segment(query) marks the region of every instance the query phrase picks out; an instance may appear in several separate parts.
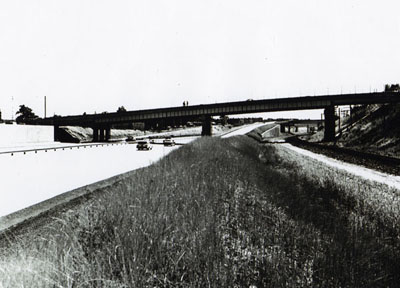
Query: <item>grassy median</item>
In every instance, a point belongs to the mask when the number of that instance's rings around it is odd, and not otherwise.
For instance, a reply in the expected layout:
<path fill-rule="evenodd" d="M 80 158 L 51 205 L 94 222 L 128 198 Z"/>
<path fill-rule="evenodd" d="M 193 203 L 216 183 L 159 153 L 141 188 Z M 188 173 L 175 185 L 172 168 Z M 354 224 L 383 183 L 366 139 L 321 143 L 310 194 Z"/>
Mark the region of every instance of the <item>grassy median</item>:
<path fill-rule="evenodd" d="M 2 250 L 0 256 L 0 287 L 248 287 L 252 285 L 259 287 L 389 287 L 399 282 L 400 256 L 398 211 L 399 205 L 387 210 L 376 207 L 376 202 L 362 199 L 373 189 L 376 196 L 390 194 L 394 204 L 399 201 L 397 192 L 382 186 L 369 188 L 357 179 L 346 180 L 344 186 L 336 178 L 339 172 L 323 168 L 314 169 L 319 164 L 291 156 L 279 147 L 261 145 L 246 136 L 223 139 L 205 137 L 172 152 L 160 161 L 147 168 L 135 171 L 128 179 L 113 184 L 105 191 L 100 191 L 89 202 L 62 213 L 49 224 Z"/>

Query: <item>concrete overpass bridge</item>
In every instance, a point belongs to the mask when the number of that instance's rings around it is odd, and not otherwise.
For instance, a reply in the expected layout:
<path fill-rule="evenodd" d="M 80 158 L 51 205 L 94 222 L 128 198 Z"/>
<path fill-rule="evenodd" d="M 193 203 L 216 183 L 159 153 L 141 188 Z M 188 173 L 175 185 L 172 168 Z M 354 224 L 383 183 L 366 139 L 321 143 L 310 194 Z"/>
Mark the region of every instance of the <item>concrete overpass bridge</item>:
<path fill-rule="evenodd" d="M 124 123 L 140 122 L 144 123 L 146 128 L 153 127 L 157 127 L 157 125 L 176 124 L 197 119 L 202 119 L 202 135 L 211 135 L 211 117 L 228 115 L 282 111 L 320 109 L 324 109 L 325 140 L 330 141 L 334 139 L 335 135 L 335 107 L 343 105 L 392 103 L 400 102 L 400 92 L 376 92 L 372 93 L 364 93 L 331 95 L 311 96 L 293 97 L 272 99 L 229 102 L 202 105 L 184 106 L 165 108 L 141 110 L 123 112 L 57 117 L 43 119 L 37 124 L 54 125 L 56 141 L 58 138 L 59 126 L 73 126 L 92 127 L 94 134 L 93 141 L 107 141 L 110 137 L 110 130 L 112 125 Z"/>
<path fill-rule="evenodd" d="M 293 127 L 296 132 L 300 128 L 306 128 L 307 132 L 316 131 L 320 128 L 318 127 L 324 126 L 324 120 L 308 120 L 298 119 L 294 119 L 292 120 L 285 121 L 281 123 L 280 124 L 280 132 L 284 133 L 285 132 L 291 132 Z"/>

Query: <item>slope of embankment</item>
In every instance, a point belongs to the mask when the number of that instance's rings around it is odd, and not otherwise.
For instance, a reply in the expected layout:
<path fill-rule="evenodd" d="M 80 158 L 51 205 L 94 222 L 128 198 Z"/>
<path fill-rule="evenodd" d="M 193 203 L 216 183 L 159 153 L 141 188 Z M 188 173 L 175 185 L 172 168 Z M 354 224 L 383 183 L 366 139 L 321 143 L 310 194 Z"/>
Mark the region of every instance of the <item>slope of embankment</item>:
<path fill-rule="evenodd" d="M 62 132 L 60 136 L 62 142 L 78 143 L 82 143 L 89 142 L 93 140 L 93 130 L 92 128 L 73 126 L 60 126 Z M 127 138 L 129 136 L 140 136 L 144 135 L 144 131 L 128 129 L 124 130 L 115 129 L 111 129 L 111 140 L 119 140 Z"/>
<path fill-rule="evenodd" d="M 280 125 L 274 122 L 270 122 L 272 123 L 266 123 L 266 125 L 261 126 L 254 129 L 247 134 L 250 137 L 260 142 L 265 140 L 265 138 L 270 138 L 279 137 L 281 133 L 280 132 Z M 264 135 L 269 131 L 271 131 L 268 135 Z"/>
<path fill-rule="evenodd" d="M 349 119 L 349 128 L 344 130 L 341 136 L 337 141 L 338 145 L 358 150 L 398 157 L 400 157 L 400 104 L 388 104 L 384 105 L 367 105 L 358 107 L 355 114 L 356 119 L 355 123 L 351 123 L 352 119 Z"/>
<path fill-rule="evenodd" d="M 201 127 L 189 127 L 187 128 L 179 128 L 160 131 L 156 132 L 152 131 L 147 131 L 128 129 L 111 129 L 111 140 L 125 140 L 128 136 L 139 137 L 146 136 L 163 137 L 170 136 L 174 137 L 189 136 L 201 136 Z M 79 127 L 75 126 L 61 126 L 62 131 L 61 135 L 62 139 L 62 142 L 79 143 L 89 142 L 93 140 L 93 132 L 92 128 Z M 224 126 L 222 125 L 213 125 L 212 130 L 213 135 L 217 135 L 230 130 L 232 127 L 229 125 Z"/>
<path fill-rule="evenodd" d="M 205 137 L 172 152 L 158 162 L 146 168 L 129 172 L 129 176 L 111 183 L 105 188 L 94 192 L 89 200 L 53 214 L 52 221 L 42 227 L 35 226 L 19 239 L 13 239 L 0 252 L 0 287 L 249 287 L 253 285 L 258 287 L 394 287 L 400 282 L 400 249 L 399 231 L 400 199 L 398 191 L 363 180 L 294 153 L 281 146 L 262 145 L 245 135 L 226 139 Z"/>

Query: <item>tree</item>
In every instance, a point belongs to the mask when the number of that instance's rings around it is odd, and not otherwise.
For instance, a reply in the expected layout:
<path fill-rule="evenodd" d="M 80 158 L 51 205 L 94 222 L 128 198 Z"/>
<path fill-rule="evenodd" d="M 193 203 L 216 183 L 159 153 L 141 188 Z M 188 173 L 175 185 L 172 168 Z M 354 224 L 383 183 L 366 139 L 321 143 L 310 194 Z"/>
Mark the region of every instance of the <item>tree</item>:
<path fill-rule="evenodd" d="M 18 111 L 15 114 L 20 116 L 17 116 L 16 121 L 18 123 L 27 123 L 31 121 L 40 118 L 32 112 L 32 109 L 24 105 L 20 105 L 19 107 L 20 107 Z"/>
<path fill-rule="evenodd" d="M 126 108 L 124 106 L 120 106 L 117 111 L 117 113 L 123 113 L 127 112 Z"/>
<path fill-rule="evenodd" d="M 400 85 L 398 84 L 390 84 L 392 85 L 386 84 L 385 87 L 384 91 L 387 92 L 399 92 L 400 90 Z"/>

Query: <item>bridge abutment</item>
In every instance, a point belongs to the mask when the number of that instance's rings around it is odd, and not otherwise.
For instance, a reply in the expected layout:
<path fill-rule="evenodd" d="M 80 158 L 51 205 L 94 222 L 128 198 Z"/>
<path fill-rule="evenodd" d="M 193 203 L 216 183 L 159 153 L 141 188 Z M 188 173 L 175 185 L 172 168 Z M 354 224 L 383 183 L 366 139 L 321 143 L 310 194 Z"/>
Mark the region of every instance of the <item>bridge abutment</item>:
<path fill-rule="evenodd" d="M 328 141 L 327 142 L 336 140 L 335 139 L 335 108 L 332 104 L 332 106 L 326 107 L 324 110 L 324 116 L 325 118 L 324 123 L 325 127 L 324 134 L 324 141 Z"/>

